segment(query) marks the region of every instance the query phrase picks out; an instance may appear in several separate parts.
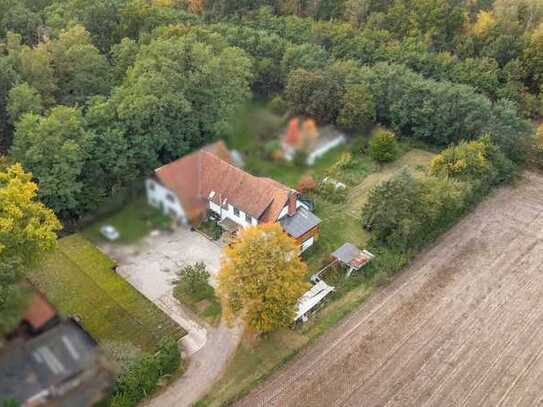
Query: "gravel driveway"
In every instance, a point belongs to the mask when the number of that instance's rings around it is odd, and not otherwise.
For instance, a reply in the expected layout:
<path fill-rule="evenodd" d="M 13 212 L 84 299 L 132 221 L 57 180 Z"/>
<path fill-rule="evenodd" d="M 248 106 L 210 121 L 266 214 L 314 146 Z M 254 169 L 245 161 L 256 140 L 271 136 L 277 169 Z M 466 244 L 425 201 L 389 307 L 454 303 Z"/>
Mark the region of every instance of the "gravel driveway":
<path fill-rule="evenodd" d="M 173 283 L 177 278 L 176 272 L 184 266 L 204 261 L 211 276 L 211 284 L 214 285 L 214 278 L 219 268 L 221 245 L 186 227 L 177 227 L 173 233 L 155 232 L 136 244 L 130 245 L 102 244 L 101 249 L 118 262 L 118 273 L 165 312 L 189 333 L 181 341 L 185 355 L 190 356 L 190 364 L 186 374 L 146 404 L 154 406 L 183 406 L 190 405 L 204 395 L 221 373 L 224 366 L 237 347 L 240 337 L 240 328 L 231 329 L 222 322 L 217 329 L 200 320 L 189 310 L 180 305 L 173 296 Z"/>

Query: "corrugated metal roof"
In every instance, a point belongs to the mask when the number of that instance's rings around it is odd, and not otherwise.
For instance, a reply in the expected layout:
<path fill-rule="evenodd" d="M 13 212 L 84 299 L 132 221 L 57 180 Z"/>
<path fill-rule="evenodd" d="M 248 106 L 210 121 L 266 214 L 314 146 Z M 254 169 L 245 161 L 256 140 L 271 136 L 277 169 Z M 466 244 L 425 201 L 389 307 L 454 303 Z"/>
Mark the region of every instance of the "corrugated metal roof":
<path fill-rule="evenodd" d="M 298 300 L 297 309 L 296 315 L 294 319 L 296 321 L 313 308 L 317 305 L 329 294 L 334 291 L 334 287 L 328 285 L 322 280 L 316 284 L 309 290 Z"/>
<path fill-rule="evenodd" d="M 75 377 L 97 361 L 98 355 L 96 344 L 90 336 L 71 320 L 67 320 L 33 339 L 25 341 L 17 339 L 0 353 L 0 394 L 15 398 L 24 401 L 40 393 L 47 393 L 52 387 L 59 386 Z"/>
<path fill-rule="evenodd" d="M 358 269 L 373 259 L 374 255 L 369 252 L 365 250 L 362 250 L 350 243 L 345 243 L 339 248 L 330 255 L 337 259 L 341 262 L 348 265 Z"/>

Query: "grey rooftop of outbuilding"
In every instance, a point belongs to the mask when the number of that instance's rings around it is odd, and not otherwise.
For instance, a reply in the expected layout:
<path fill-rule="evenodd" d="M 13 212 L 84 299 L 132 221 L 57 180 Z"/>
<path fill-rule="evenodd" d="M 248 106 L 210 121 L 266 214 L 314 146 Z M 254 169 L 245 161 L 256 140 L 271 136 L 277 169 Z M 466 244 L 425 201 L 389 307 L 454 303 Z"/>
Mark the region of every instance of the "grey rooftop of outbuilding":
<path fill-rule="evenodd" d="M 297 209 L 296 215 L 290 216 L 286 216 L 281 219 L 280 223 L 287 233 L 296 238 L 301 236 L 321 223 L 320 219 L 304 207 L 303 206 Z"/>
<path fill-rule="evenodd" d="M 331 255 L 334 258 L 345 264 L 357 269 L 363 266 L 369 262 L 374 258 L 374 255 L 369 252 L 365 250 L 362 250 L 350 243 L 344 243 L 341 247 L 334 251 Z"/>
<path fill-rule="evenodd" d="M 31 340 L 16 339 L 0 350 L 0 393 L 23 403 L 30 399 L 48 394 L 50 389 L 62 386 L 69 380 L 81 374 L 96 363 L 98 352 L 96 342 L 72 320 L 66 320 Z"/>

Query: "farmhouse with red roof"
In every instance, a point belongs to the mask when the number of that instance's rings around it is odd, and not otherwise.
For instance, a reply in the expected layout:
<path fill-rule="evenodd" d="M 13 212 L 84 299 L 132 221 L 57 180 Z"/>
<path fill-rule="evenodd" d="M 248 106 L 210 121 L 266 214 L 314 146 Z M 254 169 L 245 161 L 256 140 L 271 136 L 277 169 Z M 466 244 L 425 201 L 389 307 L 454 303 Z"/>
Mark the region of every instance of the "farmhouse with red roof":
<path fill-rule="evenodd" d="M 299 242 L 302 252 L 310 247 L 318 237 L 320 221 L 299 199 L 298 192 L 270 178 L 254 176 L 233 165 L 230 154 L 223 141 L 218 141 L 155 170 L 153 176 L 146 181 L 148 203 L 158 208 L 181 223 L 197 223 L 209 213 L 218 218 L 222 227 L 230 231 L 243 227 L 265 223 L 280 223 L 285 231 Z"/>

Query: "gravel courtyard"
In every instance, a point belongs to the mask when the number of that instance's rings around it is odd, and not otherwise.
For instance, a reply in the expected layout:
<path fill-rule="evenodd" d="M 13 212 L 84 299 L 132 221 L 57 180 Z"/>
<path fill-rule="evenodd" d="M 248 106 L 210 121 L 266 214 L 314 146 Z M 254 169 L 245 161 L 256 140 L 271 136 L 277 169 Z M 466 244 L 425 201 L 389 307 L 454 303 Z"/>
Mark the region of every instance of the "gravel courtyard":
<path fill-rule="evenodd" d="M 543 402 L 543 265 L 543 176 L 527 172 L 516 187 L 502 189 L 487 200 L 425 252 L 389 286 L 375 294 L 353 314 L 238 403 L 243 406 L 487 406 L 541 406 Z"/>
<path fill-rule="evenodd" d="M 137 244 L 125 245 L 107 244 L 102 246 L 103 250 L 116 260 L 119 266 L 117 271 L 137 289 L 156 304 L 189 332 L 183 340 L 186 352 L 192 354 L 204 346 L 206 341 L 206 330 L 187 310 L 180 306 L 173 296 L 173 283 L 178 277 L 176 273 L 184 266 L 198 262 L 204 262 L 212 277 L 218 272 L 221 248 L 217 243 L 186 227 L 177 227 L 173 233 L 163 232 L 154 232 Z"/>
<path fill-rule="evenodd" d="M 199 320 L 194 314 L 179 304 L 173 296 L 173 281 L 177 279 L 176 271 L 186 265 L 201 261 L 205 263 L 213 279 L 219 268 L 221 245 L 209 240 L 200 234 L 185 227 L 177 227 L 173 233 L 152 233 L 140 242 L 130 245 L 102 244 L 101 249 L 118 262 L 118 273 L 165 312 L 188 332 L 182 340 L 184 354 L 188 354 L 190 361 L 188 370 L 177 380 L 150 400 L 146 401 L 145 405 L 154 407 L 189 406 L 204 395 L 221 373 L 225 365 L 237 347 L 241 336 L 241 330 L 238 326 L 231 328 L 223 320 L 218 327 L 212 327 Z"/>

